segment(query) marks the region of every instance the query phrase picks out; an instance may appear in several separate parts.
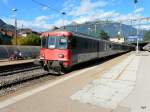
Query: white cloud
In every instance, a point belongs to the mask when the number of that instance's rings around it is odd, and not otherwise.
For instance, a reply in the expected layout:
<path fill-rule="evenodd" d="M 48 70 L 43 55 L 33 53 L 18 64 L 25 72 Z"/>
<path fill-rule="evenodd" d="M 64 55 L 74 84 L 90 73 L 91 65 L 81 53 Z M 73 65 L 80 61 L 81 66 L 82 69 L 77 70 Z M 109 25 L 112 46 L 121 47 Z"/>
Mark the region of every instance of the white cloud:
<path fill-rule="evenodd" d="M 60 19 L 56 21 L 55 21 L 53 25 L 54 26 L 60 27 L 64 25 L 67 25 L 71 23 L 71 21 Z"/>
<path fill-rule="evenodd" d="M 144 10 L 144 8 L 139 8 L 136 10 L 132 12 L 127 14 L 123 14 L 119 13 L 114 10 L 108 11 L 104 11 L 104 7 L 108 6 L 108 1 L 110 5 L 112 2 L 116 2 L 118 0 L 98 0 L 94 2 L 92 1 L 94 0 L 79 0 L 82 2 L 77 3 L 77 1 L 75 0 L 66 0 L 66 1 L 63 6 L 64 7 L 63 11 L 67 12 L 67 15 L 64 17 L 66 18 L 65 20 L 63 20 L 61 15 L 61 18 L 56 17 L 57 15 L 56 14 L 52 16 L 39 16 L 35 18 L 36 19 L 30 21 L 28 20 L 18 20 L 18 26 L 21 27 L 22 25 L 22 23 L 25 27 L 34 29 L 35 30 L 43 30 L 41 31 L 47 30 L 53 28 L 53 26 L 57 26 L 58 27 L 63 26 L 63 21 L 64 21 L 64 25 L 67 25 L 73 22 L 73 21 L 79 23 L 79 24 L 83 23 L 87 21 L 102 20 L 108 20 L 118 21 L 124 20 L 142 18 L 141 14 Z M 7 23 L 14 24 L 14 20 L 12 19 L 8 19 L 4 18 L 4 19 Z M 52 23 L 50 24 L 51 19 L 55 19 L 53 18 L 57 19 Z M 47 7 L 43 7 L 43 10 L 47 10 Z M 8 2 L 8 0 L 4 0 L 2 1 Z M 68 21 L 67 19 L 68 17 L 69 19 Z M 71 15 L 71 19 L 70 17 Z"/>
<path fill-rule="evenodd" d="M 31 28 L 35 30 L 40 30 L 38 31 L 43 30 L 41 31 L 47 30 L 52 28 L 52 25 L 51 25 L 46 21 L 52 17 L 48 16 L 39 16 L 37 17 L 33 20 L 29 21 L 30 20 L 17 20 L 17 25 L 20 29 L 22 26 L 22 25 L 27 28 Z M 9 18 L 3 18 L 3 19 L 6 23 L 14 25 L 14 19 L 11 18 L 7 19 Z"/>
<path fill-rule="evenodd" d="M 64 10 L 69 11 L 68 15 L 71 15 L 73 19 L 71 20 L 76 22 L 79 23 L 83 23 L 87 21 L 102 20 L 107 20 L 107 19 L 115 21 L 123 21 L 131 19 L 137 19 L 142 17 L 141 14 L 144 10 L 144 8 L 139 8 L 132 12 L 127 14 L 123 14 L 119 13 L 114 10 L 115 11 L 104 11 L 104 9 L 103 8 L 111 4 L 116 3 L 116 1 L 121 2 L 117 0 L 98 0 L 95 2 L 94 2 L 91 0 L 79 0 L 82 2 L 77 4 L 80 4 L 75 6 L 74 0 L 67 0 L 64 5 Z"/>
<path fill-rule="evenodd" d="M 33 30 L 40 31 L 44 31 L 52 29 L 54 26 L 59 27 L 63 26 L 63 22 L 65 26 L 66 25 L 71 23 L 71 21 L 69 21 L 61 19 L 57 20 L 52 24 L 49 23 L 49 19 L 51 19 L 51 16 L 40 16 L 36 17 L 34 20 L 28 21 L 30 20 L 17 20 L 17 24 L 18 28 L 21 28 L 23 24 L 24 28 L 32 28 Z M 9 19 L 7 18 L 2 18 L 5 22 L 9 24 L 14 25 L 14 19 L 10 18 Z"/>
<path fill-rule="evenodd" d="M 92 11 L 96 10 L 97 8 L 101 8 L 107 5 L 107 2 L 102 0 L 100 1 L 93 2 L 90 0 L 82 0 L 80 4 L 78 5 L 80 6 L 74 6 L 71 2 L 70 0 L 66 2 L 65 5 L 65 6 L 68 5 L 67 7 L 69 7 L 64 9 L 67 11 L 68 8 L 69 11 L 68 15 L 74 16 L 78 16 L 85 15 L 91 12 Z"/>
<path fill-rule="evenodd" d="M 144 8 L 139 8 L 135 10 L 134 13 L 142 13 L 144 10 Z"/>
<path fill-rule="evenodd" d="M 150 25 L 141 25 L 140 27 L 141 29 L 150 30 Z"/>

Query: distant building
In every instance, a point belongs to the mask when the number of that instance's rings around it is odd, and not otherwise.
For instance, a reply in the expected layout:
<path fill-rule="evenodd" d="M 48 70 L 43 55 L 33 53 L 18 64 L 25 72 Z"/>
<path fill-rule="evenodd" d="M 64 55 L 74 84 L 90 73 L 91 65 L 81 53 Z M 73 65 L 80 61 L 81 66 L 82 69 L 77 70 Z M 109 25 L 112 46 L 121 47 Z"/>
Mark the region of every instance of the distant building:
<path fill-rule="evenodd" d="M 22 28 L 24 29 L 19 29 L 18 32 L 18 36 L 25 37 L 26 37 L 30 34 L 33 34 L 40 35 L 40 33 L 35 31 L 31 31 L 33 30 L 28 28 Z"/>
<path fill-rule="evenodd" d="M 140 36 L 135 35 L 133 36 L 132 34 L 131 36 L 127 36 L 129 37 L 125 40 L 128 42 L 136 42 L 137 41 L 137 37 L 139 41 L 143 41 L 143 36 L 138 35 Z"/>
<path fill-rule="evenodd" d="M 0 36 L 1 44 L 11 44 L 11 40 L 14 34 L 12 31 L 6 31 L 2 29 L 0 29 Z"/>
<path fill-rule="evenodd" d="M 0 29 L 0 32 L 4 35 L 8 35 L 6 36 L 13 37 L 14 36 L 14 32 L 10 31 L 5 31 L 7 30 Z"/>
<path fill-rule="evenodd" d="M 110 41 L 120 43 L 124 43 L 125 41 L 126 40 L 122 37 L 120 38 L 116 37 L 114 38 L 110 38 Z"/>

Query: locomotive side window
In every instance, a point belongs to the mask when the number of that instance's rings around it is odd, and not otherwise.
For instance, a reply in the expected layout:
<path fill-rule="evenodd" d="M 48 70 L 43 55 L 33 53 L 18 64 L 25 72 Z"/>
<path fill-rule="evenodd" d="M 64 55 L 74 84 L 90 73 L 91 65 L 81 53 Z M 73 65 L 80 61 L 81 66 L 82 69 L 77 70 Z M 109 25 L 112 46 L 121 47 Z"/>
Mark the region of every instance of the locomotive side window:
<path fill-rule="evenodd" d="M 46 38 L 42 38 L 41 43 L 42 48 L 47 48 L 47 39 Z"/>

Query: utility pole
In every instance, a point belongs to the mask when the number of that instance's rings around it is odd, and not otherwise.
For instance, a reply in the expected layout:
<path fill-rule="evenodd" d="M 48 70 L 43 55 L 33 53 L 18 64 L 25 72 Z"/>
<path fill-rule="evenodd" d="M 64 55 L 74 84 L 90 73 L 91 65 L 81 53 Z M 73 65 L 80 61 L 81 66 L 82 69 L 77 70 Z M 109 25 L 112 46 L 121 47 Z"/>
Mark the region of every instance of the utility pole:
<path fill-rule="evenodd" d="M 14 12 L 15 24 L 15 31 L 14 36 L 15 40 L 15 44 L 18 45 L 17 39 L 18 41 L 17 36 L 17 21 L 16 14 L 17 10 L 18 9 L 14 8 L 11 10 Z"/>
<path fill-rule="evenodd" d="M 97 29 L 96 22 L 94 26 L 95 26 L 95 35 L 97 31 Z"/>
<path fill-rule="evenodd" d="M 75 31 L 78 32 L 78 24 L 76 22 L 76 26 L 75 29 L 76 27 Z"/>
<path fill-rule="evenodd" d="M 67 13 L 63 12 L 61 13 L 63 17 L 63 29 L 65 29 L 65 23 L 64 22 L 65 22 L 64 19 L 64 18 L 66 14 Z"/>
<path fill-rule="evenodd" d="M 138 38 L 139 34 L 139 28 L 137 28 L 137 37 L 136 41 L 137 39 L 136 44 L 136 53 L 138 53 L 139 49 L 138 45 L 139 46 Z M 136 12 L 138 0 L 134 0 L 135 10 Z"/>

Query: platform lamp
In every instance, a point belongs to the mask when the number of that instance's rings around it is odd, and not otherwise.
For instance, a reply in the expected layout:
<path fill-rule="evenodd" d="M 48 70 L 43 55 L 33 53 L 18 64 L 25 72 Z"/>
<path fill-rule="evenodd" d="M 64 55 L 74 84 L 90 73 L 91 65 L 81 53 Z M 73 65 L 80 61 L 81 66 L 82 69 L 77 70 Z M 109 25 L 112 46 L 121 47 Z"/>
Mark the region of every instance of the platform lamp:
<path fill-rule="evenodd" d="M 61 13 L 63 17 L 63 27 L 65 30 L 64 18 L 66 14 L 66 12 L 63 12 Z"/>
<path fill-rule="evenodd" d="M 14 8 L 11 10 L 14 12 L 15 24 L 15 31 L 14 36 L 16 41 L 15 42 L 16 46 L 18 44 L 17 41 L 18 40 L 17 37 L 17 21 L 16 14 L 17 10 L 18 9 Z"/>
<path fill-rule="evenodd" d="M 138 51 L 139 47 L 138 49 L 139 42 L 138 41 L 139 29 L 137 27 L 137 37 L 136 41 L 137 39 L 136 44 L 137 44 L 136 47 L 136 53 L 138 53 L 139 49 Z M 138 0 L 134 0 L 135 11 L 137 8 L 137 6 Z"/>

